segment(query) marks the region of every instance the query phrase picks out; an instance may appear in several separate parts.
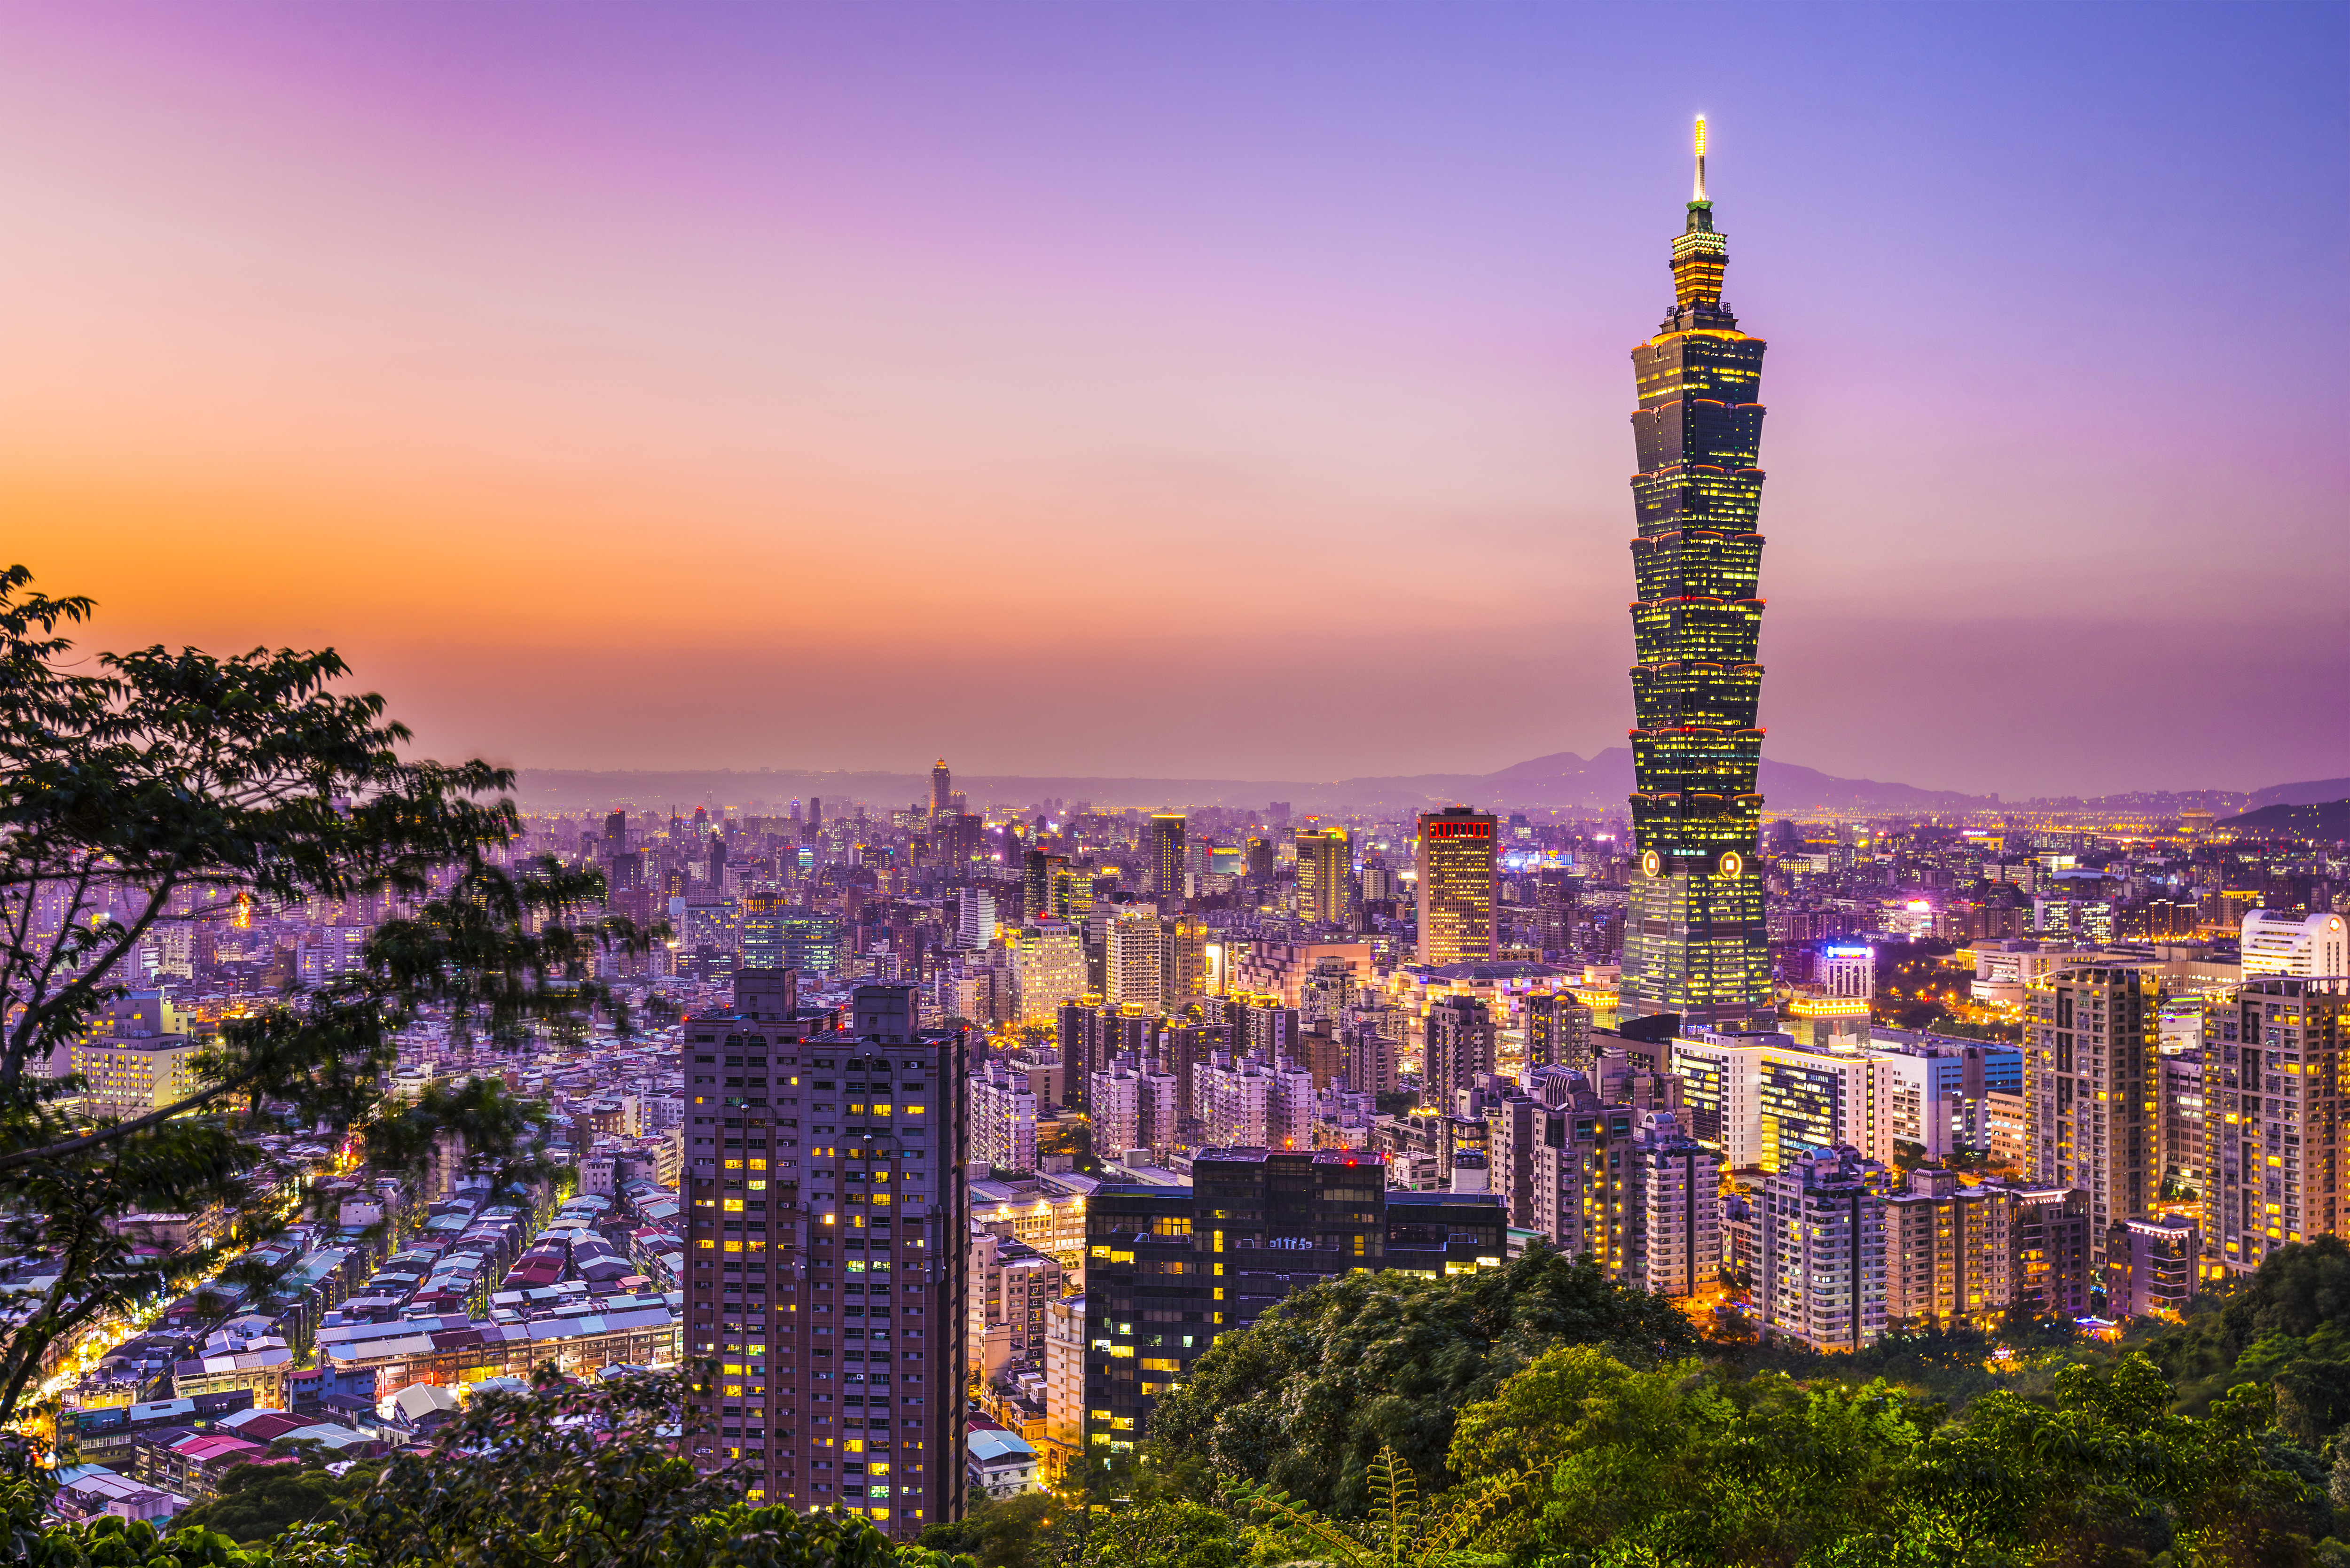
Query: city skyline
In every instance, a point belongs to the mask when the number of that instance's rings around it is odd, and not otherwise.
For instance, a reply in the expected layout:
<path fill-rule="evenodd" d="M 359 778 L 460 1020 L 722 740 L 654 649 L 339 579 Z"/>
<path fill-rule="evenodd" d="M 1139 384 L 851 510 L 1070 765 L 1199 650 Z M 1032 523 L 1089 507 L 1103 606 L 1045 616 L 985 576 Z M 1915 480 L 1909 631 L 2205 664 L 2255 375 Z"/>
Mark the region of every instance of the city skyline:
<path fill-rule="evenodd" d="M 1678 191 L 1686 115 L 1713 115 L 1717 182 L 1742 213 L 1740 308 L 1802 350 L 1773 363 L 1791 418 L 1774 424 L 1768 755 L 1843 775 L 2010 795 L 2262 785 L 2350 773 L 2330 706 L 2350 645 L 2324 565 L 2338 559 L 2338 392 L 2278 399 L 2256 353 L 2314 254 L 2340 254 L 2339 172 L 2290 151 L 2339 139 L 2338 12 L 2168 10 L 2116 35 L 2096 15 L 1700 13 L 1722 57 L 1661 93 L 1619 68 L 1641 46 L 1634 19 L 1373 11 L 922 14 L 922 26 L 811 10 L 681 32 L 647 14 L 480 13 L 29 8 L 1 13 L 0 171 L 24 219 L 0 296 L 16 362 L 1 389 L 0 508 L 42 587 L 100 599 L 84 646 L 333 644 L 416 725 L 424 748 L 544 767 L 912 767 L 941 749 L 969 772 L 1290 778 L 1478 771 L 1623 743 L 1621 353 L 1661 283 L 1645 223 Z M 1282 703 L 1253 675 L 1341 668 L 1362 702 Z M 1931 362 L 1891 397 L 1866 369 L 1922 341 Z M 1441 706 L 1438 730 L 1361 723 L 1363 706 Z M 2218 711 L 2232 714 L 2226 747 L 2178 743 Z M 2151 691 L 2083 704 L 2082 677 Z"/>

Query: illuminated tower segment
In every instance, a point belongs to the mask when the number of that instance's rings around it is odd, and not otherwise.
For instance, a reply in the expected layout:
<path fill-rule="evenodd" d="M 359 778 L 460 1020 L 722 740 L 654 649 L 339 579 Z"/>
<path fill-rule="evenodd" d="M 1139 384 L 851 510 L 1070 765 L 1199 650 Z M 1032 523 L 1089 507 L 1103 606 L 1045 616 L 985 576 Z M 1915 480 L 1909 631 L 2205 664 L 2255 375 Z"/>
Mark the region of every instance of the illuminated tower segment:
<path fill-rule="evenodd" d="M 1696 191 L 1670 256 L 1677 302 L 1654 336 L 1633 350 L 1638 405 L 1632 416 L 1640 472 L 1632 478 L 1638 533 L 1631 543 L 1638 597 L 1630 607 L 1636 642 L 1633 820 L 1639 858 L 1620 991 L 1626 1016 L 1679 1013 L 1688 1025 L 1768 1024 L 1773 1011 L 1757 844 L 1762 798 L 1755 791 L 1762 732 L 1758 727 L 1759 534 L 1762 340 L 1741 332 L 1721 296 L 1727 254 L 1705 191 L 1705 121 L 1696 123 Z"/>

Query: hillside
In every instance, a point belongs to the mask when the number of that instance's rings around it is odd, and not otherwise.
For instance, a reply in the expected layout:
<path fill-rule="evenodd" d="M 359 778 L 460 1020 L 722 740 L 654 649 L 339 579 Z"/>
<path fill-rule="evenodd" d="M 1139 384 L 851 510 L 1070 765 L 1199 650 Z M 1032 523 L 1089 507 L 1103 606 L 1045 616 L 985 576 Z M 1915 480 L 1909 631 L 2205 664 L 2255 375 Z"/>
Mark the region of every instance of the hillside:
<path fill-rule="evenodd" d="M 2350 839 L 2350 797 L 2324 803 L 2272 805 L 2221 821 L 2214 826 L 2243 834 L 2299 837 L 2324 841 Z"/>

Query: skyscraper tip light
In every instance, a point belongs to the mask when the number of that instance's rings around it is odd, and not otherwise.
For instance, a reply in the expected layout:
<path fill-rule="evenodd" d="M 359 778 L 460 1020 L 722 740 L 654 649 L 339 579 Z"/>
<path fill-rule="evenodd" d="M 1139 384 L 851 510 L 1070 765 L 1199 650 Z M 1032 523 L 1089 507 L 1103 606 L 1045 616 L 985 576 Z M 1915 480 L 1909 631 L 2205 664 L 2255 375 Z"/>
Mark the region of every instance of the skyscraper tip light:
<path fill-rule="evenodd" d="M 1705 159 L 1707 143 L 1707 122 L 1705 115 L 1700 114 L 1695 119 L 1693 139 L 1695 161 L 1695 172 L 1692 202 L 1707 202 Z"/>

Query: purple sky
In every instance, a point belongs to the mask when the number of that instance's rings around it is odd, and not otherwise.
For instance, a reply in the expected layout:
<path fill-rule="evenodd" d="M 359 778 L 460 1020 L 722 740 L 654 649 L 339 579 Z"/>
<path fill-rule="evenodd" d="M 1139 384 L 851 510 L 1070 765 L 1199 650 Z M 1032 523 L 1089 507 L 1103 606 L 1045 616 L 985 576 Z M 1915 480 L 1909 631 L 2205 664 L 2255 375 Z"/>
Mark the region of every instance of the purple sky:
<path fill-rule="evenodd" d="M 1770 754 L 1835 773 L 2013 794 L 2259 784 L 2350 774 L 2342 311 L 2347 10 L 2340 6 L 903 5 L 781 7 L 0 5 L 0 521 L 44 587 L 103 601 L 96 641 L 334 642 L 436 749 L 549 765 L 919 767 L 942 751 L 963 771 L 1297 777 L 1480 769 L 1620 743 L 1629 718 L 1630 348 L 1664 310 L 1693 111 L 1712 119 L 1712 185 L 1742 325 L 1766 337 L 1764 709 Z"/>

